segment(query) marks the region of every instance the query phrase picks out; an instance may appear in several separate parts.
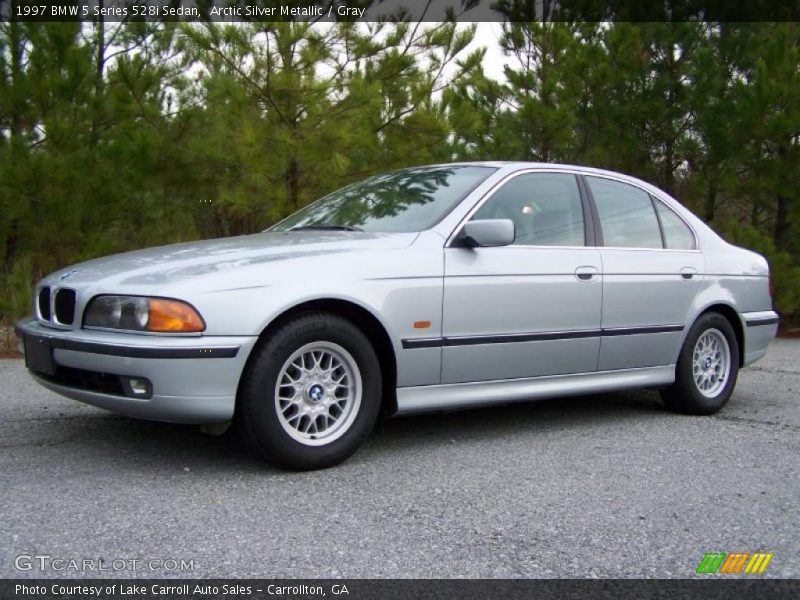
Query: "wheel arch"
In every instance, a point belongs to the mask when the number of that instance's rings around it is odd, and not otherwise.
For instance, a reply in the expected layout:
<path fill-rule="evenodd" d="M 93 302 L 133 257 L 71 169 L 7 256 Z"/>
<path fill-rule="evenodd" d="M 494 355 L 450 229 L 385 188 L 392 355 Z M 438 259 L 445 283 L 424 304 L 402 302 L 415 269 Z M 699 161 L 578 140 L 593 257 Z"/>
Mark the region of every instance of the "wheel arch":
<path fill-rule="evenodd" d="M 704 308 L 694 319 L 692 325 L 700 318 L 708 313 L 715 312 L 721 315 L 728 320 L 732 327 L 735 334 L 739 352 L 739 368 L 744 367 L 745 353 L 745 335 L 743 322 L 739 314 L 735 308 L 728 304 L 722 303 L 715 303 Z"/>
<path fill-rule="evenodd" d="M 259 334 L 259 343 L 288 321 L 300 315 L 315 312 L 324 312 L 345 318 L 359 328 L 367 337 L 375 350 L 381 368 L 382 384 L 381 413 L 385 415 L 394 414 L 397 410 L 396 386 L 397 378 L 397 362 L 394 348 L 389 333 L 381 321 L 368 309 L 354 302 L 337 298 L 319 298 L 302 302 L 286 309 L 270 321 Z M 242 371 L 246 371 L 250 364 L 250 356 Z"/>

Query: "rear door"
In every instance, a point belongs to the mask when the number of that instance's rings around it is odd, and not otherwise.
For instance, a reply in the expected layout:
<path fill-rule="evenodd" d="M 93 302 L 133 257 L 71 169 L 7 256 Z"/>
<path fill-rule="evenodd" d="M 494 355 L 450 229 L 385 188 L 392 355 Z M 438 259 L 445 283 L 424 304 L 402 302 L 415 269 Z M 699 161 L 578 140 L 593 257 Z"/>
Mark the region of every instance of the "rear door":
<path fill-rule="evenodd" d="M 674 363 L 691 303 L 698 291 L 704 267 L 703 255 L 697 250 L 694 233 L 678 215 L 646 191 L 630 184 L 601 176 L 586 176 L 585 180 L 596 209 L 600 230 L 603 277 L 602 339 L 598 367 L 600 371 L 628 368 L 668 365 Z"/>
<path fill-rule="evenodd" d="M 497 380 L 595 371 L 599 351 L 602 287 L 599 249 L 592 247 L 593 232 L 587 225 L 588 200 L 581 194 L 578 176 L 569 173 L 527 172 L 515 176 L 501 185 L 472 215 L 472 219 L 510 219 L 515 223 L 516 239 L 512 246 L 487 248 L 446 247 L 445 252 L 445 284 L 443 310 L 443 346 L 442 383 Z"/>

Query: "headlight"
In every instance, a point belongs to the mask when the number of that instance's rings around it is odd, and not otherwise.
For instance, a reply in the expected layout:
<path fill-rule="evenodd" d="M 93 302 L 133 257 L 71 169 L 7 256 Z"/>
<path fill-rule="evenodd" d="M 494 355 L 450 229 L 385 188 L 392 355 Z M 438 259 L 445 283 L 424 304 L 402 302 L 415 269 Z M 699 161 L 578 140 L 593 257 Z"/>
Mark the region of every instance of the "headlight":
<path fill-rule="evenodd" d="M 188 303 L 172 299 L 129 296 L 114 296 L 104 295 L 93 298 L 85 312 L 84 326 L 140 331 L 159 332 L 202 332 L 205 328 L 205 323 L 196 310 Z"/>

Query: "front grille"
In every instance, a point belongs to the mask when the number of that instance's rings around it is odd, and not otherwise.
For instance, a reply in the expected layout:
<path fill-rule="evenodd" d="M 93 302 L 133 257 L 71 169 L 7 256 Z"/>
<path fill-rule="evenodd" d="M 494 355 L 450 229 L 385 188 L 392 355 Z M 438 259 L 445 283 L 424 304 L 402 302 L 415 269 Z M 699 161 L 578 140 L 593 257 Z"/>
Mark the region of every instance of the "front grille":
<path fill-rule="evenodd" d="M 59 366 L 53 376 L 47 376 L 39 373 L 38 376 L 57 384 L 73 388 L 107 394 L 122 396 L 126 396 L 121 380 L 120 376 L 87 370 Z"/>
<path fill-rule="evenodd" d="M 38 308 L 41 319 L 49 321 L 51 316 L 50 301 L 51 294 L 50 287 L 42 287 L 38 296 Z"/>
<path fill-rule="evenodd" d="M 67 325 L 72 325 L 75 317 L 76 297 L 76 293 L 73 289 L 63 288 L 56 291 L 54 306 L 56 319 L 60 324 Z"/>

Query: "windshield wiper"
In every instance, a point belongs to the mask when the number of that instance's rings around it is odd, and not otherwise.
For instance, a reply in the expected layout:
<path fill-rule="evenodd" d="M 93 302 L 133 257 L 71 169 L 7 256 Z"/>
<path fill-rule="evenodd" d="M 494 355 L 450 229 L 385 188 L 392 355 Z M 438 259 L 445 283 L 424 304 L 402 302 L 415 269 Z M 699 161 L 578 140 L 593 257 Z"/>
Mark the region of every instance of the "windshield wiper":
<path fill-rule="evenodd" d="M 362 229 L 357 227 L 338 225 L 332 225 L 328 226 L 322 225 L 307 225 L 305 226 L 299 226 L 291 228 L 289 231 L 365 231 Z"/>

